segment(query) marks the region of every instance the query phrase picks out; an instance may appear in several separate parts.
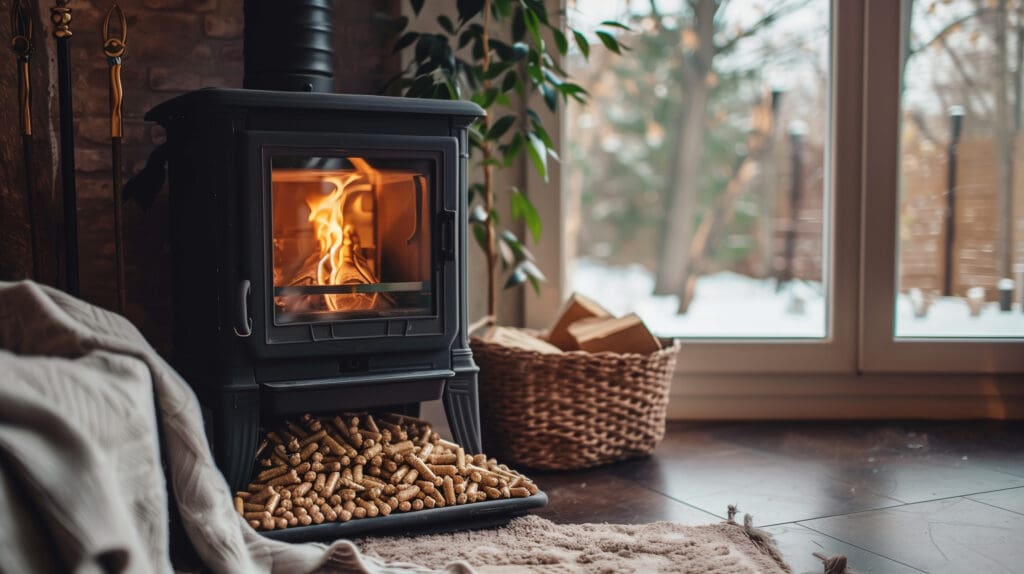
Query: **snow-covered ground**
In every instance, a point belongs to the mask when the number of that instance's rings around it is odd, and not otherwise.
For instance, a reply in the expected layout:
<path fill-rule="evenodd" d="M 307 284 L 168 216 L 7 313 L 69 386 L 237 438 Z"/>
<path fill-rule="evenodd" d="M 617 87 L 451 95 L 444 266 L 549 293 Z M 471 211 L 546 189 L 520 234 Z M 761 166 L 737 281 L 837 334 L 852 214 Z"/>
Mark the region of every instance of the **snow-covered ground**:
<path fill-rule="evenodd" d="M 572 289 L 596 299 L 616 314 L 637 313 L 657 335 L 693 338 L 731 337 L 820 338 L 827 334 L 826 292 L 819 282 L 792 282 L 777 292 L 773 281 L 756 279 L 730 272 L 722 272 L 698 278 L 695 298 L 687 314 L 677 315 L 678 296 L 652 296 L 654 277 L 643 266 L 607 267 L 591 259 L 584 258 L 576 261 L 570 280 Z M 966 301 L 959 298 L 937 298 L 925 318 L 914 318 L 908 296 L 900 295 L 897 304 L 897 335 L 903 337 L 1024 337 L 1024 314 L 1017 303 L 1013 312 L 1002 313 L 994 303 L 987 304 L 978 317 L 970 317 Z"/>

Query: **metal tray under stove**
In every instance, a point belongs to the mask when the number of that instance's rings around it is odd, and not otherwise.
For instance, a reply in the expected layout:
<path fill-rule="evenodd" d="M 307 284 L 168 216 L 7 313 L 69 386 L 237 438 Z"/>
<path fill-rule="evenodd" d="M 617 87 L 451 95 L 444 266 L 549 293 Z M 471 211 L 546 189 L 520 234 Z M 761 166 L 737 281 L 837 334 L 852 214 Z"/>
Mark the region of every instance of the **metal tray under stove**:
<path fill-rule="evenodd" d="M 530 510 L 545 506 L 549 500 L 543 490 L 529 497 L 491 500 L 482 502 L 373 517 L 351 520 L 347 522 L 333 522 L 316 525 L 292 527 L 280 530 L 260 531 L 262 535 L 272 539 L 288 542 L 326 541 L 345 538 L 350 539 L 369 535 L 443 532 L 503 525 L 513 518 L 524 515 Z"/>

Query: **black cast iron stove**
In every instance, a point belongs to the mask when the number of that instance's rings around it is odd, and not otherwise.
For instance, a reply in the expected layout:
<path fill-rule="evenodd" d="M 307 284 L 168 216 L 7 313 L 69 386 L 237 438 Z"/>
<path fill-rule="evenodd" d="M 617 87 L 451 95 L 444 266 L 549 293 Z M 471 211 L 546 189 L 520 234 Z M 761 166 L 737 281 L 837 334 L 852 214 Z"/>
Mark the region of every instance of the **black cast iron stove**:
<path fill-rule="evenodd" d="M 480 452 L 476 372 L 466 334 L 466 279 L 467 127 L 484 112 L 473 103 L 289 91 L 206 89 L 179 96 L 154 108 L 146 117 L 166 127 L 171 204 L 175 310 L 174 363 L 196 390 L 213 422 L 212 438 L 218 463 L 233 488 L 243 488 L 250 478 L 261 422 L 306 412 L 333 413 L 361 408 L 417 413 L 420 401 L 442 399 L 454 438 L 472 452 Z M 268 78 L 278 77 L 284 89 L 315 89 L 326 83 L 323 34 L 329 39 L 330 2 L 310 0 L 280 6 L 299 27 L 294 46 L 276 48 L 296 53 L 292 67 L 275 75 L 276 60 L 255 57 L 250 32 L 258 28 L 247 4 L 247 86 L 267 87 Z M 259 15 L 259 23 L 274 19 L 276 2 L 249 2 L 272 13 Z"/>

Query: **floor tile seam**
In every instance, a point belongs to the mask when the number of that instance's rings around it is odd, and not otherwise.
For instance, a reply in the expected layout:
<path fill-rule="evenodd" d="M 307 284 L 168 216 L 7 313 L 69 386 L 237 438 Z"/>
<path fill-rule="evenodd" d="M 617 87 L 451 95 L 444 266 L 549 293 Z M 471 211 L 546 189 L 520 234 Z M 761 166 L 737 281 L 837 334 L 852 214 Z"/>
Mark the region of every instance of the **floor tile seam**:
<path fill-rule="evenodd" d="M 1001 510 L 1009 512 L 1016 514 L 1020 516 L 1024 516 L 1024 513 L 1020 512 L 1010 509 L 1006 508 L 987 502 L 981 500 L 977 500 L 971 497 L 972 495 L 968 495 L 963 498 L 988 506 L 992 508 Z"/>
<path fill-rule="evenodd" d="M 957 495 L 919 501 L 909 502 L 905 502 L 893 505 L 844 513 L 801 519 L 794 521 L 802 525 L 806 522 L 846 516 L 851 516 L 873 512 L 902 508 L 904 507 L 942 501 L 957 499 L 961 499 L 984 504 L 968 497 L 979 494 L 984 494 L 1006 490 L 1011 490 L 1014 488 L 1008 488 L 963 495 Z M 761 527 L 774 526 L 774 524 L 770 525 L 758 525 Z M 1006 510 L 992 505 L 986 505 L 1003 510 Z M 1017 515 L 1018 513 L 1007 510 Z"/>
<path fill-rule="evenodd" d="M 913 503 L 906 503 L 900 502 L 900 503 L 849 512 L 817 516 L 809 518 L 802 518 L 785 522 L 775 523 L 770 524 L 756 525 L 759 528 L 767 528 L 791 523 L 800 524 L 807 521 L 818 520 L 848 516 L 864 513 L 890 509 L 902 507 Z"/>
<path fill-rule="evenodd" d="M 669 494 L 658 489 L 632 479 L 624 479 L 644 489 L 659 495 L 665 498 L 686 506 L 690 508 L 726 521 L 726 517 L 718 514 L 690 503 L 684 500 L 679 499 Z"/>
<path fill-rule="evenodd" d="M 954 499 L 959 498 L 970 500 L 973 502 L 981 502 L 973 500 L 969 497 L 978 495 L 996 493 L 1011 490 L 1020 489 L 1024 489 L 1024 486 L 1013 486 L 1015 487 L 1010 487 L 988 490 L 953 495 L 917 501 L 910 501 L 903 503 L 906 505 L 910 505 Z"/>
<path fill-rule="evenodd" d="M 1000 468 L 994 466 L 990 463 L 979 462 L 978 466 L 991 471 L 1015 477 L 1015 478 L 1024 479 L 1024 472 L 1013 472 Z"/>
<path fill-rule="evenodd" d="M 796 524 L 801 527 L 831 539 L 884 559 L 904 566 L 918 572 L 928 574 L 927 571 L 902 561 L 851 542 L 798 522 Z M 850 566 L 856 568 L 856 564 Z"/>

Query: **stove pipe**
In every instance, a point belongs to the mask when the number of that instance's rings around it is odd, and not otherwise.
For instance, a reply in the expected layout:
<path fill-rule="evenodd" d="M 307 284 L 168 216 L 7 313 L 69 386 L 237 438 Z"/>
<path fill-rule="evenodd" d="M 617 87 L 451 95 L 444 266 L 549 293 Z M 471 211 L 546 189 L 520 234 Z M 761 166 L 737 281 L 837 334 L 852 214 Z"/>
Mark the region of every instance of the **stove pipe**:
<path fill-rule="evenodd" d="M 333 92 L 334 84 L 333 0 L 246 0 L 244 4 L 245 31 L 244 36 L 244 88 L 282 91 Z"/>

